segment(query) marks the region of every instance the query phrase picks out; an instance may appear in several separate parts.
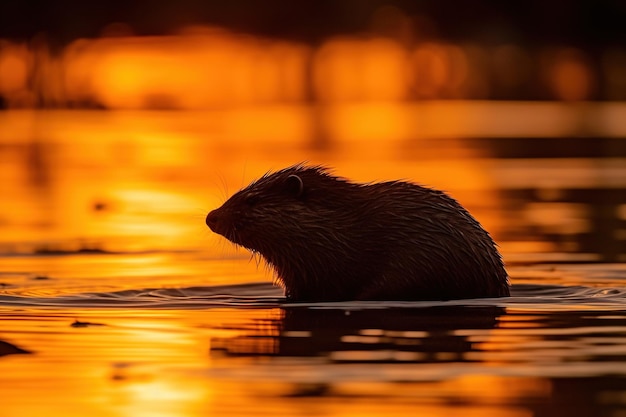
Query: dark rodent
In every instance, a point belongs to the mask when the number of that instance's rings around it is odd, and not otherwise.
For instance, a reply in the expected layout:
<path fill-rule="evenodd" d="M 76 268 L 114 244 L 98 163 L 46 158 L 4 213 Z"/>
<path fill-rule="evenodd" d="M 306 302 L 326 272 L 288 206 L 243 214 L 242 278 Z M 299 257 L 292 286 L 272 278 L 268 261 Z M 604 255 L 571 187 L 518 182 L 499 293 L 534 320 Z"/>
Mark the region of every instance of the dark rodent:
<path fill-rule="evenodd" d="M 358 184 L 333 175 L 324 167 L 299 164 L 265 175 L 234 195 L 220 207 L 207 215 L 206 222 L 210 229 L 235 243 L 261 255 L 276 271 L 278 280 L 284 287 L 286 297 L 292 301 L 388 300 L 442 300 L 509 296 L 508 278 L 500 255 L 492 238 L 458 202 L 443 192 L 402 181 Z"/>

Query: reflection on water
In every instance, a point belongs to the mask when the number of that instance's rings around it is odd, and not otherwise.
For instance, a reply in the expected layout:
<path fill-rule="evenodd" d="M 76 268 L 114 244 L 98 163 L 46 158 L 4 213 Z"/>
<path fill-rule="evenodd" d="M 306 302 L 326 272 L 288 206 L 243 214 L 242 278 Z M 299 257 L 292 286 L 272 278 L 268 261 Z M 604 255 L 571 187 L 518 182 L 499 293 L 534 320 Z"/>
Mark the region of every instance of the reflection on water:
<path fill-rule="evenodd" d="M 535 284 L 526 267 L 513 267 L 512 277 L 524 276 L 529 284 L 514 286 L 511 299 L 397 303 L 330 303 L 311 305 L 282 305 L 277 292 L 268 283 L 209 287 L 184 287 L 47 297 L 23 294 L 16 285 L 0 294 L 1 346 L 9 346 L 0 360 L 0 391 L 5 415 L 85 415 L 214 415 L 355 415 L 379 415 L 392 411 L 444 416 L 455 412 L 491 416 L 619 416 L 626 391 L 626 336 L 625 291 L 618 289 Z M 624 276 L 622 267 L 600 266 L 592 274 Z M 554 274 L 567 281 L 568 268 L 556 267 Z M 208 271 L 220 266 L 219 260 L 205 263 Z M 31 354 L 14 354 L 26 348 Z"/>
<path fill-rule="evenodd" d="M 415 105 L 351 105 L 323 108 L 292 107 L 220 112 L 4 112 L 0 119 L 0 177 L 4 199 L 0 211 L 0 251 L 11 253 L 53 253 L 59 250 L 111 251 L 214 248 L 221 242 L 200 224 L 207 210 L 219 206 L 228 195 L 265 172 L 305 160 L 335 166 L 337 174 L 360 181 L 405 178 L 449 191 L 473 212 L 507 252 L 577 253 L 580 260 L 624 261 L 626 173 L 626 127 L 622 104 L 577 107 L 561 104 L 447 102 Z M 316 149 L 315 132 L 325 132 L 325 149 Z M 599 126 L 581 126 L 599 118 L 605 122 Z"/>
<path fill-rule="evenodd" d="M 388 415 L 392 414 L 510 416 L 621 416 L 626 394 L 625 263 L 570 263 L 588 260 L 624 261 L 626 164 L 625 128 L 621 104 L 573 106 L 560 104 L 435 102 L 403 105 L 383 103 L 309 108 L 305 106 L 205 112 L 0 112 L 0 394 L 3 416 L 234 415 Z M 514 284 L 511 299 L 410 303 L 341 303 L 285 305 L 281 290 L 271 285 L 271 272 L 209 231 L 203 223 L 207 211 L 221 204 L 227 196 L 261 174 L 303 160 L 335 166 L 337 173 L 360 181 L 405 178 L 447 190 L 471 210 L 500 243 Z"/>

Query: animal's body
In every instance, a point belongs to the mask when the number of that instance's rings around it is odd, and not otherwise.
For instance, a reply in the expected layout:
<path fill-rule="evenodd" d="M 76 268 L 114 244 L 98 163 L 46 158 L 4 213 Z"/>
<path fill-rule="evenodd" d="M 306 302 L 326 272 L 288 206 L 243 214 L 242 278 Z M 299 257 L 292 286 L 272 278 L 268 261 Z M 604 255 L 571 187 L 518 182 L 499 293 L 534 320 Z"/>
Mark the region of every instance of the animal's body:
<path fill-rule="evenodd" d="M 443 192 L 404 181 L 395 181 L 359 184 L 333 175 L 324 167 L 296 165 L 264 176 L 235 194 L 219 208 L 210 212 L 205 219 L 208 226 L 231 241 L 261 255 L 275 269 L 278 281 L 284 286 L 286 297 L 293 301 L 391 300 L 441 300 L 509 296 L 509 283 L 502 259 L 492 238 L 458 202 Z"/>

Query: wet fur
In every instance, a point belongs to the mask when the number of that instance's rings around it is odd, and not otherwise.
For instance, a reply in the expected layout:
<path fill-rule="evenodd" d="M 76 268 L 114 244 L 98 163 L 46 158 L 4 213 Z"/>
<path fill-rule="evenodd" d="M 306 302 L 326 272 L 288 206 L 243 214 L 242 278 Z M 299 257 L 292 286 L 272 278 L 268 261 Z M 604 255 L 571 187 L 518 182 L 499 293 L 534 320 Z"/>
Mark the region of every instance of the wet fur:
<path fill-rule="evenodd" d="M 332 175 L 325 167 L 296 165 L 276 172 L 267 174 L 235 194 L 221 207 L 209 213 L 206 221 L 210 228 L 233 242 L 261 255 L 276 271 L 278 281 L 284 286 L 287 298 L 294 301 L 382 300 L 437 300 L 509 296 L 508 277 L 494 241 L 473 217 L 457 202 L 443 192 L 402 181 L 360 184 Z"/>

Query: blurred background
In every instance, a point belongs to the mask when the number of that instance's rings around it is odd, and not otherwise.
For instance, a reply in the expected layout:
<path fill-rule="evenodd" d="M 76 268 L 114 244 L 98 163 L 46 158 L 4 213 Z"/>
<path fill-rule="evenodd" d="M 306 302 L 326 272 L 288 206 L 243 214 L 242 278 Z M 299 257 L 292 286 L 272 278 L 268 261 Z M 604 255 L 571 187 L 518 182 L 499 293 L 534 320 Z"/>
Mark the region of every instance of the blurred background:
<path fill-rule="evenodd" d="M 215 250 L 218 244 L 202 223 L 205 213 L 263 172 L 302 161 L 334 166 L 337 174 L 362 181 L 404 178 L 446 190 L 466 205 L 496 238 L 509 262 L 545 260 L 626 261 L 626 0 L 504 2 L 476 0 L 462 2 L 420 1 L 265 1 L 89 2 L 68 0 L 44 3 L 3 1 L 0 5 L 0 203 L 1 253 L 202 249 Z"/>

